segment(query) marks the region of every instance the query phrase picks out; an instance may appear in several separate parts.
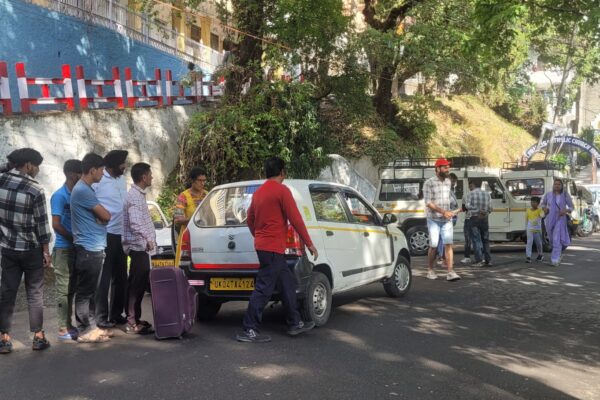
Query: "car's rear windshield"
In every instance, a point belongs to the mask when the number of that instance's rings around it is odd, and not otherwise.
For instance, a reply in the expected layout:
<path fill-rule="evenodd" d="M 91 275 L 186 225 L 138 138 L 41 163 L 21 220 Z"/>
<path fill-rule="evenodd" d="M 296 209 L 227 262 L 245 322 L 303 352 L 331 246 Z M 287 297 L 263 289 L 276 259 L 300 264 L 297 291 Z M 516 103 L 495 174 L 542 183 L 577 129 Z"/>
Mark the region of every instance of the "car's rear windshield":
<path fill-rule="evenodd" d="M 261 185 L 253 185 L 251 186 L 245 186 L 225 188 L 211 191 L 207 197 L 201 204 L 194 218 L 195 224 L 200 227 L 244 226 L 246 225 L 247 211 L 251 203 L 252 196 Z"/>

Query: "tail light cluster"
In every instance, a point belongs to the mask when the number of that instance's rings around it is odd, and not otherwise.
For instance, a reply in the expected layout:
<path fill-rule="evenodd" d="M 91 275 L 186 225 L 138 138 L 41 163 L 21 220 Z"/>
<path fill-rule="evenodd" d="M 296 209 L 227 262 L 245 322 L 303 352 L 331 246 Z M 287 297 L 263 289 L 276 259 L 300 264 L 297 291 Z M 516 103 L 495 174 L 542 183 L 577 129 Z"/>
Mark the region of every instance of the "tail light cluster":
<path fill-rule="evenodd" d="M 304 248 L 305 246 L 299 235 L 291 225 L 288 225 L 288 229 L 287 233 L 285 254 L 295 256 L 303 256 L 305 253 Z"/>
<path fill-rule="evenodd" d="M 191 261 L 191 243 L 189 230 L 186 227 L 185 229 L 181 239 L 181 247 L 180 260 L 188 262 Z"/>

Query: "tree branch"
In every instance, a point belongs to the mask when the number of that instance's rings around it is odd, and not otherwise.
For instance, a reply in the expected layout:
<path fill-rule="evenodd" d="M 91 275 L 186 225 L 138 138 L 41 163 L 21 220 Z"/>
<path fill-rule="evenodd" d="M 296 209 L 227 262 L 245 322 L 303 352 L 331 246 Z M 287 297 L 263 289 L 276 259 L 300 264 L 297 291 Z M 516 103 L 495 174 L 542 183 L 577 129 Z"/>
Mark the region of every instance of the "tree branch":
<path fill-rule="evenodd" d="M 403 19 L 410 10 L 420 2 L 420 0 L 407 0 L 400 6 L 395 7 L 391 9 L 384 21 L 377 18 L 376 15 L 375 6 L 376 0 L 364 0 L 364 5 L 363 14 L 368 25 L 377 30 L 385 32 L 396 27 L 398 19 Z"/>

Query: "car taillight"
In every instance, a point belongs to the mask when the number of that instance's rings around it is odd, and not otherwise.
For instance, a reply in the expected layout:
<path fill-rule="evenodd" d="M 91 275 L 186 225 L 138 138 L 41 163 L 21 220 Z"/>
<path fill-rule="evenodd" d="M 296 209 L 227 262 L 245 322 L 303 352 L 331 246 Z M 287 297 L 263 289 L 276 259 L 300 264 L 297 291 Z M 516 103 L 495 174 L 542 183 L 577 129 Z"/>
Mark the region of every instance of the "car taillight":
<path fill-rule="evenodd" d="M 185 228 L 181 241 L 181 250 L 180 257 L 181 261 L 190 261 L 191 259 L 191 247 L 190 234 L 187 228 Z"/>
<path fill-rule="evenodd" d="M 288 225 L 285 254 L 287 255 L 300 256 L 304 255 L 304 244 L 298 234 L 291 225 Z"/>

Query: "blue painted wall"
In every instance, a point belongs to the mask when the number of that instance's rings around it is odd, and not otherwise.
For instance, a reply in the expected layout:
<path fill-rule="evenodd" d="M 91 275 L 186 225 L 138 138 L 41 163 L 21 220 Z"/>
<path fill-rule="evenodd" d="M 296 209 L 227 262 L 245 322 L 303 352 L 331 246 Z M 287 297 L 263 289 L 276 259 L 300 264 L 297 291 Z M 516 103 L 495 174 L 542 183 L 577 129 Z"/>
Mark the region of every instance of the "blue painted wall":
<path fill-rule="evenodd" d="M 15 0 L 0 0 L 0 61 L 6 61 L 8 65 L 12 99 L 14 111 L 20 111 L 18 92 L 14 64 L 18 62 L 25 62 L 27 75 L 39 77 L 61 77 L 61 64 L 70 64 L 72 69 L 73 88 L 76 95 L 75 65 L 83 65 L 87 79 L 112 79 L 111 68 L 117 66 L 121 71 L 121 79 L 124 79 L 124 67 L 131 67 L 134 79 L 154 79 L 154 68 L 161 68 L 164 80 L 164 70 L 171 69 L 175 80 L 187 71 L 187 63 L 183 60 L 105 28 L 100 27 L 41 7 Z M 111 95 L 113 90 L 106 90 L 104 95 Z M 34 90 L 29 93 L 37 96 L 40 92 Z M 34 106 L 35 110 L 43 106 Z M 123 92 L 125 95 L 125 88 L 123 83 Z"/>

